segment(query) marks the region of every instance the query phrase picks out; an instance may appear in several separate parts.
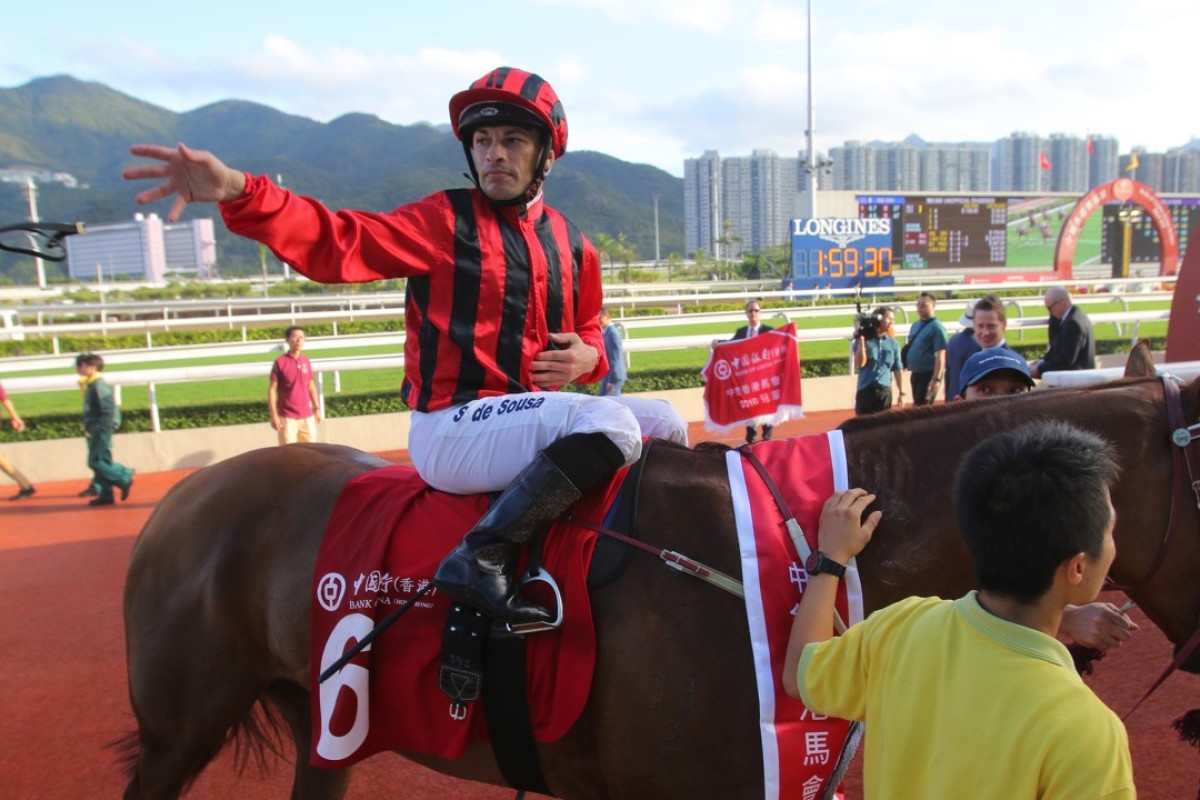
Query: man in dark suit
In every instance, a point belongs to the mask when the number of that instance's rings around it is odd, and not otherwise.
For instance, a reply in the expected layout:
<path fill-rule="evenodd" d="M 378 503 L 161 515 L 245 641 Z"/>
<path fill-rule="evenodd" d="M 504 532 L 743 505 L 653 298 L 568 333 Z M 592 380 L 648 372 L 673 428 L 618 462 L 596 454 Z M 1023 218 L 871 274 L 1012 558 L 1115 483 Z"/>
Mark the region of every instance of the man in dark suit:
<path fill-rule="evenodd" d="M 1064 287 L 1053 287 L 1047 291 L 1044 300 L 1045 306 L 1050 315 L 1049 328 L 1049 347 L 1044 357 L 1030 365 L 1031 374 L 1037 379 L 1047 372 L 1092 369 L 1096 368 L 1095 343 L 1092 323 L 1083 310 L 1074 306 L 1069 292 Z"/>
<path fill-rule="evenodd" d="M 773 327 L 760 324 L 761 305 L 758 300 L 748 301 L 745 307 L 748 324 L 737 329 L 732 340 L 738 340 L 752 337 L 773 330 Z M 750 424 L 746 429 L 746 444 L 753 444 L 756 440 L 756 427 Z M 771 439 L 774 425 L 764 424 L 761 426 L 762 432 L 762 437 L 764 441 Z"/>

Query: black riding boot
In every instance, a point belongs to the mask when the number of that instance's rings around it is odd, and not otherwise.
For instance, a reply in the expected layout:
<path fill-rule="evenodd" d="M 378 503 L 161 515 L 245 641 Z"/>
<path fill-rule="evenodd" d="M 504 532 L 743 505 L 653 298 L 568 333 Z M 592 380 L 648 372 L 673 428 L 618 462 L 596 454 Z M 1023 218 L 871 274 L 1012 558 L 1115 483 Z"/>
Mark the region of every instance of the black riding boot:
<path fill-rule="evenodd" d="M 476 607 L 488 615 L 510 623 L 549 621 L 552 615 L 544 608 L 525 602 L 517 593 L 514 574 L 518 548 L 542 533 L 547 526 L 579 499 L 581 491 L 543 452 L 519 474 L 456 548 L 440 564 L 434 578 L 435 585 L 451 597 Z"/>

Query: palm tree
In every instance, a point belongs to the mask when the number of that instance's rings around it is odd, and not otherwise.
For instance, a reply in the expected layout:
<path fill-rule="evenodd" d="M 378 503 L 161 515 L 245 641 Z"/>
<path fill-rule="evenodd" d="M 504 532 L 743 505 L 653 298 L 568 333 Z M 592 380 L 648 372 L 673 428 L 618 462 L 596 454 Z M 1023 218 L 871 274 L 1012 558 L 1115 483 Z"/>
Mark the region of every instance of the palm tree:
<path fill-rule="evenodd" d="M 736 244 L 739 251 L 738 255 L 740 256 L 740 244 L 742 241 L 740 234 L 733 230 L 733 221 L 726 219 L 723 224 L 723 235 L 715 239 L 716 243 L 722 246 L 721 250 L 722 258 L 720 259 L 724 264 L 728 265 L 731 260 L 729 254 Z"/>
<path fill-rule="evenodd" d="M 618 253 L 617 248 L 617 241 L 611 235 L 601 232 L 596 235 L 593 243 L 602 261 L 604 256 L 608 257 L 610 268 L 610 280 L 615 277 L 615 257 Z"/>
<path fill-rule="evenodd" d="M 623 263 L 625 267 L 625 283 L 631 282 L 630 272 L 631 268 L 631 262 L 637 258 L 636 248 L 634 244 L 630 242 L 625 234 L 619 234 L 615 244 L 615 251 L 617 256 Z"/>

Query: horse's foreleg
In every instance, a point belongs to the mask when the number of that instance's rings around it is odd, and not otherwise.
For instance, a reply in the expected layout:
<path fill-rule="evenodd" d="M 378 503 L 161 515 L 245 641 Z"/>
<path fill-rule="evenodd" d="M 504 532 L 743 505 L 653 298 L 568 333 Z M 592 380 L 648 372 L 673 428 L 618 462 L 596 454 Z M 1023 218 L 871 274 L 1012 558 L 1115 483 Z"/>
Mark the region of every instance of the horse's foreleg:
<path fill-rule="evenodd" d="M 296 748 L 294 763 L 295 767 L 291 800 L 341 800 L 348 789 L 351 773 L 351 768 L 335 769 L 317 768 L 310 765 L 309 760 L 312 744 L 312 730 L 310 694 L 292 683 L 278 683 L 266 691 L 267 700 L 275 706 L 287 724 Z"/>

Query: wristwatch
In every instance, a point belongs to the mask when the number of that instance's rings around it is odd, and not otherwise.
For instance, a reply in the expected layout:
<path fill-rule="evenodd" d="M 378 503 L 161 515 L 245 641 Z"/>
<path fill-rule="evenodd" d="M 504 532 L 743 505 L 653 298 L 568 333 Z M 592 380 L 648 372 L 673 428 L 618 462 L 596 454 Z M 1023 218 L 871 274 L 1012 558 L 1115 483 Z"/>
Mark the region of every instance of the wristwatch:
<path fill-rule="evenodd" d="M 806 559 L 805 570 L 810 577 L 814 575 L 822 573 L 831 574 L 840 579 L 844 578 L 847 567 L 827 557 L 820 551 L 815 551 Z"/>

